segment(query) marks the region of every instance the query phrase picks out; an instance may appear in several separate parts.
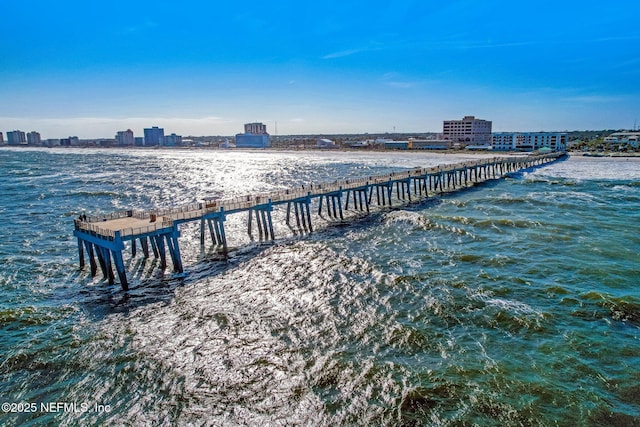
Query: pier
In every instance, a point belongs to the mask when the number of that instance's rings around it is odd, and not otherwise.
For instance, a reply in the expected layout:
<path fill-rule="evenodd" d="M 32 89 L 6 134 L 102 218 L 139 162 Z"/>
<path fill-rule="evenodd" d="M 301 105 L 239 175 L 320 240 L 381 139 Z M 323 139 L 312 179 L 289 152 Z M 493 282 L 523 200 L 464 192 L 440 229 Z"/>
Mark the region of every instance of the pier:
<path fill-rule="evenodd" d="M 313 216 L 317 215 L 329 220 L 344 221 L 347 211 L 365 215 L 375 208 L 389 208 L 402 206 L 503 176 L 524 169 L 549 163 L 563 157 L 563 152 L 526 156 L 499 157 L 426 168 L 418 168 L 395 173 L 309 185 L 272 192 L 227 199 L 207 197 L 198 202 L 173 208 L 142 211 L 129 210 L 100 216 L 82 217 L 74 221 L 74 235 L 77 239 L 80 268 L 85 268 L 85 261 L 89 262 L 91 275 L 96 276 L 99 266 L 105 280 L 115 283 L 114 267 L 123 291 L 129 289 L 123 253 L 128 247 L 133 258 L 141 252 L 146 259 L 152 255 L 160 261 L 160 269 L 167 269 L 169 257 L 174 273 L 184 272 L 179 246 L 180 224 L 195 221 L 200 221 L 200 243 L 204 246 L 208 235 L 219 250 L 226 253 L 228 249 L 225 221 L 229 215 L 247 214 L 247 231 L 251 236 L 255 232 L 263 242 L 276 240 L 272 213 L 276 207 L 286 207 L 286 225 L 300 233 L 313 233 Z"/>

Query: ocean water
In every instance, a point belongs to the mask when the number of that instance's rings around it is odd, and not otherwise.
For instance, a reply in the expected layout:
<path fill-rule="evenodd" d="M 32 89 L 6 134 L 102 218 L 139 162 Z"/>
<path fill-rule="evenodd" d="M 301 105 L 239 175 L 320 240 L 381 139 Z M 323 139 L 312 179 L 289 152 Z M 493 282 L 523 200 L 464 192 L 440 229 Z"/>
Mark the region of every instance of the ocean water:
<path fill-rule="evenodd" d="M 380 211 L 344 225 L 313 217 L 315 233 L 299 237 L 284 225 L 283 212 L 275 212 L 277 242 L 267 245 L 247 236 L 245 216 L 232 216 L 226 224 L 231 252 L 226 260 L 208 245 L 201 249 L 197 225 L 182 225 L 180 242 L 186 274 L 182 278 L 159 270 L 155 260 L 127 259 L 131 289 L 127 292 L 79 269 L 72 220 L 84 211 L 89 214 L 186 204 L 207 196 L 231 196 L 465 160 L 470 157 L 424 153 L 264 152 L 65 149 L 35 150 L 0 148 L 0 214 L 3 230 L 0 242 L 0 425 L 249 425 L 606 426 L 640 426 L 640 159 L 575 157 L 402 208 Z"/>

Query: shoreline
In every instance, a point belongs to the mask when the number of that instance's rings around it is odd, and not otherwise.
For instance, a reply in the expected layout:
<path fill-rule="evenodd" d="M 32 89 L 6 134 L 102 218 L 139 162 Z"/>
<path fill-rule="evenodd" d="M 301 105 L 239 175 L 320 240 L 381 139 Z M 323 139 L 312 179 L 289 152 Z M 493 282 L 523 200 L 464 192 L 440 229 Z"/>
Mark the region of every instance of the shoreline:
<path fill-rule="evenodd" d="M 58 146 L 52 147 L 41 146 L 11 145 L 0 145 L 0 149 L 32 151 L 39 150 L 53 150 L 57 151 L 70 150 L 103 150 L 108 151 L 121 150 L 125 152 L 132 150 L 149 151 L 162 151 L 166 152 L 175 151 L 218 151 L 223 152 L 298 153 L 304 152 L 317 153 L 362 153 L 373 154 L 406 153 L 438 155 L 446 156 L 448 155 L 457 156 L 461 155 L 476 156 L 480 158 L 535 154 L 535 152 L 519 151 L 497 151 L 489 150 L 485 151 L 471 150 L 412 150 L 348 148 L 348 147 L 329 149 L 315 148 L 289 148 L 279 147 L 257 148 L 231 148 L 209 147 L 144 147 L 140 146 L 128 147 L 75 146 L 67 147 Z M 565 151 L 569 157 L 584 157 L 596 159 L 601 158 L 640 158 L 640 152 L 601 152 Z"/>
<path fill-rule="evenodd" d="M 570 151 L 566 153 L 571 156 L 579 157 L 600 158 L 640 158 L 640 152 L 617 153 L 615 152 L 605 152 L 601 153 L 597 152 L 586 152 Z"/>

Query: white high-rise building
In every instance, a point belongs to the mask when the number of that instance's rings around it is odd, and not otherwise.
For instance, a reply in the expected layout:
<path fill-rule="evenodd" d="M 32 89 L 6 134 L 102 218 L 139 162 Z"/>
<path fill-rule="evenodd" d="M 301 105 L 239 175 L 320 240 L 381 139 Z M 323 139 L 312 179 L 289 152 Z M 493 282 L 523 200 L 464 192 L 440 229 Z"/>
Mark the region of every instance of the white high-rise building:
<path fill-rule="evenodd" d="M 453 144 L 459 144 L 463 146 L 470 145 L 491 145 L 492 122 L 485 120 L 475 118 L 475 116 L 466 116 L 461 120 L 448 120 L 443 122 L 443 136 L 445 140 L 452 141 Z"/>
<path fill-rule="evenodd" d="M 119 146 L 133 146 L 135 143 L 135 139 L 133 131 L 129 129 L 125 131 L 118 131 L 116 135 L 116 141 Z"/>

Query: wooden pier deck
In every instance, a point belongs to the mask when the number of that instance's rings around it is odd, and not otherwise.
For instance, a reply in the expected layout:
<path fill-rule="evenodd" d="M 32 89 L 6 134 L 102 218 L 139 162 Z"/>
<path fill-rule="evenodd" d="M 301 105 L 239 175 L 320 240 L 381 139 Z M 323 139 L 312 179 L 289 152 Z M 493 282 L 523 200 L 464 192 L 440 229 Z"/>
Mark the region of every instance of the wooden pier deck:
<path fill-rule="evenodd" d="M 199 202 L 173 208 L 142 211 L 129 210 L 101 216 L 83 217 L 74 221 L 81 269 L 85 264 L 85 250 L 91 267 L 91 274 L 95 276 L 99 264 L 105 280 L 114 283 L 113 264 L 116 269 L 122 288 L 127 291 L 128 285 L 122 252 L 125 248 L 125 242 L 131 246 L 132 256 L 136 256 L 139 243 L 144 256 L 149 258 L 151 246 L 154 257 L 159 258 L 161 268 L 167 268 L 167 252 L 171 259 L 175 272 L 183 272 L 178 240 L 180 224 L 191 221 L 200 221 L 200 241 L 204 245 L 207 228 L 213 242 L 226 252 L 227 242 L 224 223 L 228 215 L 248 212 L 247 231 L 251 235 L 255 226 L 262 240 L 275 240 L 272 213 L 275 206 L 286 205 L 286 223 L 290 226 L 293 217 L 297 229 L 303 232 L 312 232 L 312 203 L 317 201 L 317 214 L 322 216 L 324 211 L 329 219 L 343 220 L 347 210 L 367 213 L 375 206 L 379 207 L 403 205 L 430 197 L 435 194 L 452 191 L 523 169 L 557 160 L 564 152 L 528 156 L 499 157 L 426 168 L 418 168 L 396 173 L 323 183 L 312 183 L 299 187 L 272 192 L 226 199 L 205 197 Z M 94 252 L 98 260 L 96 264 Z"/>

